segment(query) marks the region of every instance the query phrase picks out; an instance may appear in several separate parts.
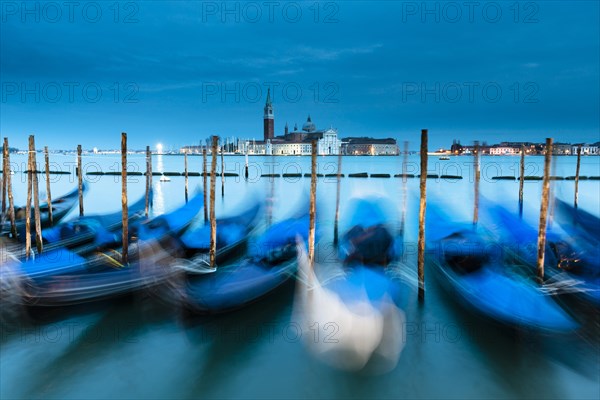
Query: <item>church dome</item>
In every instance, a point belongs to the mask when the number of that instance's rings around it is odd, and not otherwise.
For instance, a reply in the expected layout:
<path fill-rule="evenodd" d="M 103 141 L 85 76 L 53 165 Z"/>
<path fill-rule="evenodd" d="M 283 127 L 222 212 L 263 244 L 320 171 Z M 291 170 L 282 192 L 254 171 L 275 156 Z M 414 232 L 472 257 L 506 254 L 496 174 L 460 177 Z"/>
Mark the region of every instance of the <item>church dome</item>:
<path fill-rule="evenodd" d="M 308 132 L 314 132 L 316 129 L 315 125 L 311 120 L 311 118 L 309 114 L 307 121 L 304 124 L 302 128 L 303 131 Z"/>

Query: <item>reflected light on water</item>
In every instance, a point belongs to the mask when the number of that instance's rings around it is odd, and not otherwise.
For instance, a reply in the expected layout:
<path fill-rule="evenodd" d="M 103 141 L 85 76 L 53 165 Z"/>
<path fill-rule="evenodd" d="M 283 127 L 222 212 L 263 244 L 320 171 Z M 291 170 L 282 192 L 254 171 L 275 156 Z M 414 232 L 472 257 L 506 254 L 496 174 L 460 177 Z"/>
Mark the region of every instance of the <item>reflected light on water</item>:
<path fill-rule="evenodd" d="M 159 181 L 153 184 L 153 215 L 160 215 L 165 213 L 165 205 L 163 189 L 162 187 L 163 183 Z M 164 172 L 163 156 L 159 153 L 157 156 L 157 161 L 156 172 Z M 156 147 L 160 146 L 160 144 Z M 161 148 L 162 151 L 162 145 Z"/>

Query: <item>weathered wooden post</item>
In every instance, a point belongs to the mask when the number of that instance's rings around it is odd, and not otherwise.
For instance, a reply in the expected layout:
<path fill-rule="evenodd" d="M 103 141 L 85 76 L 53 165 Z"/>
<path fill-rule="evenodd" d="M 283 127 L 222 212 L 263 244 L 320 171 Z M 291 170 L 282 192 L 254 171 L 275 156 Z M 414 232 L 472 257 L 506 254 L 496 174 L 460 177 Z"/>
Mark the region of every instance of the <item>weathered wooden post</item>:
<path fill-rule="evenodd" d="M 428 143 L 428 133 L 427 129 L 423 129 L 421 133 L 420 160 L 420 194 L 419 217 L 418 250 L 418 297 L 420 301 L 424 301 L 424 293 L 425 289 L 424 278 L 425 252 L 425 231 L 426 209 L 426 185 L 428 157 L 427 155 Z"/>
<path fill-rule="evenodd" d="M 337 247 L 339 239 L 338 235 L 339 213 L 340 205 L 341 183 L 342 157 L 341 150 L 340 149 L 338 156 L 337 178 L 336 199 L 335 219 L 334 224 L 334 236 L 333 243 Z"/>
<path fill-rule="evenodd" d="M 83 180 L 82 161 L 81 156 L 82 158 L 82 150 L 81 145 L 77 145 L 77 164 L 78 182 L 79 204 L 79 215 L 82 216 L 84 215 L 83 192 Z"/>
<path fill-rule="evenodd" d="M 32 180 L 31 182 L 33 195 L 34 213 L 34 218 L 36 238 L 36 247 L 39 255 L 43 250 L 43 246 L 41 232 L 41 223 L 40 208 L 39 197 L 38 172 L 36 156 L 35 142 L 34 135 L 29 135 L 29 150 L 32 156 L 31 161 L 32 159 L 30 168 L 32 172 Z"/>
<path fill-rule="evenodd" d="M 128 236 L 128 210 L 127 187 L 127 134 L 122 131 L 121 140 L 121 155 L 122 169 L 121 173 L 122 185 L 122 264 L 125 265 L 128 263 L 128 249 L 129 245 Z"/>
<path fill-rule="evenodd" d="M 5 158 L 6 166 L 4 170 L 4 174 L 6 175 L 6 182 L 8 197 L 8 216 L 10 220 L 11 228 L 11 234 L 13 238 L 17 238 L 17 231 L 16 226 L 14 206 L 14 202 L 12 188 L 12 179 L 10 161 L 10 151 L 7 151 Z M 8 138 L 4 137 L 4 142 L 7 149 L 9 149 L 8 142 Z"/>
<path fill-rule="evenodd" d="M 407 208 L 408 195 L 407 190 L 407 180 L 408 182 L 407 176 L 408 152 L 409 142 L 404 140 L 403 158 L 402 169 L 402 177 L 403 185 L 402 183 L 403 198 L 403 202 L 401 219 L 400 230 L 400 234 L 404 235 L 405 229 Z"/>
<path fill-rule="evenodd" d="M 581 151 L 582 149 L 580 144 L 577 149 L 577 155 L 576 172 L 575 179 L 574 200 L 574 207 L 577 208 L 578 206 L 578 191 L 579 181 L 580 171 L 581 155 Z"/>
<path fill-rule="evenodd" d="M 31 137 L 30 137 L 28 150 L 27 175 L 27 197 L 25 211 L 25 248 L 26 260 L 30 259 L 31 253 L 31 217 L 32 195 L 32 175 L 33 175 L 31 143 Z"/>
<path fill-rule="evenodd" d="M 245 179 L 247 180 L 249 175 L 248 156 L 248 149 L 246 145 L 245 162 Z"/>
<path fill-rule="evenodd" d="M 554 218 L 555 206 L 555 197 L 554 192 L 556 183 L 552 177 L 556 176 L 556 169 L 557 157 L 552 157 L 551 166 L 551 171 L 549 177 L 550 180 L 549 185 L 549 214 L 547 226 L 551 228 L 553 223 Z"/>
<path fill-rule="evenodd" d="M 184 151 L 184 166 L 185 186 L 185 201 L 187 204 L 188 200 L 188 166 L 187 155 L 187 151 L 188 150 Z"/>
<path fill-rule="evenodd" d="M 479 142 L 475 140 L 474 151 L 474 185 L 475 183 L 474 190 L 474 204 L 473 219 L 473 223 L 475 226 L 478 222 L 479 197 L 479 186 L 480 176 L 479 155 L 480 151 Z"/>
<path fill-rule="evenodd" d="M 216 232 L 215 201 L 216 168 L 217 160 L 217 150 L 219 137 L 215 135 L 212 138 L 212 160 L 211 169 L 210 192 L 210 250 L 209 254 L 210 260 L 210 268 L 216 268 L 216 245 L 217 239 Z"/>
<path fill-rule="evenodd" d="M 525 162 L 525 147 L 526 146 L 522 145 L 521 150 L 520 166 L 519 187 L 519 214 L 522 218 L 523 209 L 524 189 Z"/>
<path fill-rule="evenodd" d="M 271 162 L 273 166 L 273 174 L 269 178 L 269 195 L 267 199 L 266 220 L 267 226 L 272 226 L 272 222 L 274 201 L 275 190 L 274 188 L 275 182 L 275 173 L 274 175 L 275 168 L 274 155 L 271 155 Z"/>
<path fill-rule="evenodd" d="M 150 146 L 146 146 L 146 179 L 145 202 L 145 216 L 147 217 L 149 216 L 150 198 L 150 194 L 152 183 L 152 176 L 151 155 Z"/>
<path fill-rule="evenodd" d="M 224 161 L 224 147 L 221 147 L 221 189 L 222 197 L 224 197 L 224 184 L 225 180 L 224 175 L 224 170 L 225 166 Z"/>
<path fill-rule="evenodd" d="M 544 261 L 545 257 L 546 235 L 548 208 L 549 197 L 550 175 L 551 162 L 552 158 L 553 138 L 546 138 L 546 147 L 544 163 L 544 172 L 540 213 L 539 229 L 538 234 L 537 269 L 537 275 L 539 283 L 543 283 L 544 275 Z"/>
<path fill-rule="evenodd" d="M 6 213 L 6 208 L 7 186 L 7 175 L 10 175 L 10 167 L 7 162 L 8 156 L 8 140 L 5 136 L 3 146 L 3 163 L 2 170 L 3 168 L 2 187 L 2 198 L 1 211 L 3 215 Z"/>
<path fill-rule="evenodd" d="M 315 257 L 315 248 L 316 206 L 317 177 L 316 171 L 317 151 L 317 141 L 312 139 L 311 160 L 311 181 L 310 194 L 309 217 L 308 247 L 308 259 L 311 270 L 314 269 Z"/>
<path fill-rule="evenodd" d="M 206 222 L 208 220 L 208 216 L 207 191 L 207 150 L 204 146 L 202 151 L 203 157 L 203 192 L 204 214 L 204 221 Z"/>
<path fill-rule="evenodd" d="M 46 146 L 44 147 L 45 163 L 46 187 L 47 197 L 48 212 L 49 220 L 50 225 L 53 225 L 53 219 L 52 200 L 51 191 L 49 161 L 49 156 L 48 147 Z"/>

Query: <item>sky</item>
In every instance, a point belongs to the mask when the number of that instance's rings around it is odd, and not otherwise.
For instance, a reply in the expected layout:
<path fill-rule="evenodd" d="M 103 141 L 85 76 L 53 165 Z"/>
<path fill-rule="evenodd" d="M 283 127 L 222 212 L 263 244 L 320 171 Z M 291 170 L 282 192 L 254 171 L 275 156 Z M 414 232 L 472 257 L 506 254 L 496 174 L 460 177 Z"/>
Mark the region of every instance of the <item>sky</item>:
<path fill-rule="evenodd" d="M 547 137 L 569 142 L 594 142 L 600 140 L 600 2 L 593 1 L 472 1 L 443 2 L 381 1 L 335 1 L 313 2 L 253 1 L 246 2 L 196 1 L 0 2 L 0 135 L 9 137 L 11 146 L 25 148 L 28 134 L 35 134 L 39 146 L 48 145 L 51 149 L 92 148 L 120 148 L 120 132 L 128 132 L 129 148 L 139 149 L 161 143 L 168 149 L 198 143 L 210 135 L 262 139 L 263 109 L 269 87 L 274 105 L 276 134 L 282 134 L 285 124 L 302 126 L 309 113 L 318 128 L 335 127 L 341 137 L 354 136 L 390 137 L 409 141 L 416 150 L 421 128 L 428 128 L 431 148 L 449 147 L 455 138 L 463 142 L 542 141 Z"/>

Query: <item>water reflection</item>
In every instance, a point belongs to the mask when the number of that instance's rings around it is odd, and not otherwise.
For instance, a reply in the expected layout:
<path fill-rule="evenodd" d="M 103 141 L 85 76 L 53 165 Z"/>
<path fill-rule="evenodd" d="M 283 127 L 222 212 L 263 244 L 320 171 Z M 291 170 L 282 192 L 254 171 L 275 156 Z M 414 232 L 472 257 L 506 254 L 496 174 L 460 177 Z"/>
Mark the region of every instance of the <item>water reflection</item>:
<path fill-rule="evenodd" d="M 169 185 L 171 182 L 162 182 L 158 181 L 153 178 L 153 211 L 152 209 L 153 215 L 160 215 L 165 213 L 165 202 L 163 190 L 163 185 Z M 163 155 L 159 153 L 156 157 L 156 172 L 164 172 L 164 168 Z"/>

